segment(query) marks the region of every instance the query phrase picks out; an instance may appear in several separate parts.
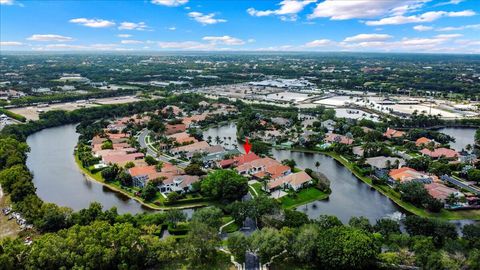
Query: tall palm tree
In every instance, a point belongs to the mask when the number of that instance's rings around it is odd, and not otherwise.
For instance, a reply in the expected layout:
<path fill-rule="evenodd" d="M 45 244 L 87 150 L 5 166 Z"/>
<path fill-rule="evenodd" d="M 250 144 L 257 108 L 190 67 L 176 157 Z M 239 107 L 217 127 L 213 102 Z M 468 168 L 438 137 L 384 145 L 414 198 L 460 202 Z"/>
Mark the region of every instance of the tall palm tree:
<path fill-rule="evenodd" d="M 320 162 L 318 161 L 315 162 L 315 166 L 317 169 L 317 173 L 320 171 L 318 170 L 320 166 Z"/>

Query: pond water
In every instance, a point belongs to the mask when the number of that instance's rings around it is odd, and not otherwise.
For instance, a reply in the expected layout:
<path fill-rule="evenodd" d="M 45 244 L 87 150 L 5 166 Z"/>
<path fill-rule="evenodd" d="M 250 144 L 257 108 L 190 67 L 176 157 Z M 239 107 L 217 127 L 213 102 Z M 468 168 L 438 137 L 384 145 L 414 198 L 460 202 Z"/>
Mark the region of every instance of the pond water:
<path fill-rule="evenodd" d="M 460 151 L 465 148 L 467 144 L 469 144 L 473 146 L 474 142 L 474 138 L 476 130 L 475 128 L 459 128 L 450 127 L 446 128 L 442 128 L 437 130 L 438 131 L 455 138 L 455 142 L 449 144 L 454 149 L 458 151 Z"/>
<path fill-rule="evenodd" d="M 91 202 L 100 202 L 106 210 L 112 207 L 117 207 L 119 213 L 136 213 L 150 211 L 139 203 L 121 194 L 112 191 L 100 184 L 96 182 L 88 180 L 78 168 L 75 162 L 73 152 L 79 136 L 75 129 L 75 125 L 66 125 L 53 128 L 45 129 L 28 137 L 27 142 L 31 149 L 28 155 L 27 164 L 28 168 L 33 172 L 34 177 L 33 181 L 37 189 L 37 195 L 43 200 L 47 202 L 51 202 L 61 206 L 66 206 L 76 210 L 88 207 Z"/>
<path fill-rule="evenodd" d="M 273 150 L 272 153 L 277 160 L 292 159 L 296 161 L 298 167 L 302 169 L 310 168 L 316 171 L 320 171 L 330 179 L 332 192 L 328 200 L 316 201 L 297 208 L 297 210 L 304 212 L 311 218 L 316 218 L 321 214 L 335 215 L 344 223 L 354 216 L 365 216 L 372 222 L 385 217 L 401 217 L 402 209 L 395 204 L 388 198 L 367 185 L 357 178 L 347 169 L 335 160 L 327 156 L 320 154 L 297 152 L 293 152 L 285 150 Z M 320 162 L 319 168 L 314 167 L 317 161 Z"/>
<path fill-rule="evenodd" d="M 293 152 L 286 150 L 277 150 L 273 149 L 272 154 L 278 160 L 289 159 L 293 159 L 297 162 L 297 167 L 304 169 L 309 168 L 317 170 L 314 165 L 318 160 L 321 164 L 318 170 L 325 174 L 331 181 L 331 185 L 332 193 L 329 200 L 322 201 L 318 201 L 299 207 L 298 210 L 307 213 L 311 218 L 315 218 L 322 214 L 334 215 L 340 218 L 343 222 L 347 222 L 353 216 L 364 216 L 373 222 L 377 219 L 389 216 L 401 216 L 401 209 L 395 205 L 392 201 L 359 180 L 347 169 L 330 157 L 320 154 Z M 226 148 L 232 148 L 236 143 L 239 150 L 243 151 L 243 147 L 236 142 L 236 125 L 233 123 L 209 129 L 203 132 L 205 141 L 211 135 L 213 145 L 216 143 L 214 138 L 218 135 Z M 228 140 L 229 136 L 233 140 Z"/>

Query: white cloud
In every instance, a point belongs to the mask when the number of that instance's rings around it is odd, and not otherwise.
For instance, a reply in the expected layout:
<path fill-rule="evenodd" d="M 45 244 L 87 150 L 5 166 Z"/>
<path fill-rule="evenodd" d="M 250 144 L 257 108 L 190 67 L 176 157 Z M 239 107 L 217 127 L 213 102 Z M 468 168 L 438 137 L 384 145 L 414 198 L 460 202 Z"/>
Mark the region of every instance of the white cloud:
<path fill-rule="evenodd" d="M 210 43 L 202 43 L 194 41 L 184 41 L 180 42 L 157 42 L 158 46 L 162 49 L 168 49 L 187 50 L 211 50 L 215 49 L 215 45 Z"/>
<path fill-rule="evenodd" d="M 110 27 L 115 25 L 115 22 L 101 19 L 94 19 L 80 18 L 77 18 L 69 20 L 69 22 L 74 23 L 88 27 L 95 28 L 103 28 Z"/>
<path fill-rule="evenodd" d="M 345 38 L 344 41 L 345 42 L 373 42 L 384 41 L 392 38 L 392 36 L 387 34 L 359 34 L 357 35 Z"/>
<path fill-rule="evenodd" d="M 187 2 L 188 4 L 188 0 L 152 0 L 151 2 L 152 4 L 161 5 L 172 7 L 174 7 L 186 4 Z"/>
<path fill-rule="evenodd" d="M 27 38 L 27 40 L 35 41 L 48 42 L 53 42 L 51 41 L 59 42 L 63 42 L 72 41 L 73 39 L 73 38 L 66 36 L 51 34 L 35 34 Z"/>
<path fill-rule="evenodd" d="M 215 17 L 215 13 L 205 14 L 198 12 L 191 12 L 187 15 L 196 21 L 204 25 L 208 25 L 213 24 L 227 22 L 227 20 L 223 19 L 217 19 L 213 17 Z"/>
<path fill-rule="evenodd" d="M 305 44 L 304 43 L 304 47 L 310 48 L 319 47 L 328 46 L 333 44 L 334 42 L 328 39 L 320 39 L 318 40 L 314 40 Z"/>
<path fill-rule="evenodd" d="M 439 3 L 434 6 L 437 6 L 452 5 L 456 5 L 460 3 L 466 1 L 464 0 L 449 0 L 451 1 Z"/>
<path fill-rule="evenodd" d="M 177 30 L 176 29 L 176 27 L 174 26 L 170 27 L 169 26 L 168 30 L 173 31 Z"/>
<path fill-rule="evenodd" d="M 0 0 L 0 5 L 12 5 L 14 4 L 14 0 Z"/>
<path fill-rule="evenodd" d="M 400 15 L 389 17 L 383 18 L 379 20 L 375 21 L 366 21 L 366 25 L 372 26 L 385 25 L 395 25 L 411 23 L 416 23 L 431 22 L 436 20 L 442 17 L 463 17 L 472 16 L 476 14 L 473 10 L 465 10 L 464 11 L 456 12 L 436 11 L 432 11 L 428 12 L 418 15 L 414 15 L 408 16 Z"/>
<path fill-rule="evenodd" d="M 468 29 L 479 30 L 480 28 L 480 24 L 476 24 L 474 25 L 466 25 L 455 27 L 445 27 L 436 29 L 436 31 L 456 31 Z"/>
<path fill-rule="evenodd" d="M 103 44 L 99 43 L 101 44 L 78 45 L 74 44 L 50 44 L 43 46 L 32 47 L 33 50 L 44 51 L 48 50 L 51 51 L 68 51 L 72 50 L 93 51 L 119 51 L 132 50 L 128 48 L 121 47 L 120 48 L 118 44 Z"/>
<path fill-rule="evenodd" d="M 435 38 L 440 39 L 449 39 L 461 37 L 464 35 L 461 34 L 443 34 L 439 35 L 436 35 Z"/>
<path fill-rule="evenodd" d="M 25 45 L 21 42 L 11 41 L 0 41 L 0 46 L 20 46 Z"/>
<path fill-rule="evenodd" d="M 142 31 L 146 30 L 148 26 L 144 23 L 146 22 L 133 23 L 135 22 L 122 22 L 118 28 L 120 30 L 137 30 Z"/>
<path fill-rule="evenodd" d="M 309 19 L 327 17 L 333 20 L 343 20 L 359 18 L 373 18 L 383 16 L 388 14 L 399 15 L 415 10 L 421 7 L 422 5 L 431 0 L 386 0 L 388 1 L 381 0 L 377 1 L 367 0 L 325 0 L 317 5 L 312 14 L 309 15 Z"/>
<path fill-rule="evenodd" d="M 121 40 L 121 43 L 124 44 L 141 44 L 145 43 L 143 41 L 135 40 Z"/>
<path fill-rule="evenodd" d="M 252 43 L 256 42 L 256 40 L 252 38 L 251 38 L 247 40 L 248 43 Z"/>
<path fill-rule="evenodd" d="M 129 38 L 133 36 L 129 34 L 128 34 L 118 34 L 117 37 L 124 38 Z"/>
<path fill-rule="evenodd" d="M 422 32 L 425 31 L 433 30 L 433 27 L 429 26 L 421 25 L 417 25 L 413 27 L 414 30 Z"/>
<path fill-rule="evenodd" d="M 202 38 L 203 40 L 208 41 L 213 44 L 235 45 L 242 45 L 246 43 L 243 40 L 226 35 L 224 36 L 206 36 Z"/>
<path fill-rule="evenodd" d="M 295 21 L 297 18 L 297 13 L 301 12 L 304 8 L 306 6 L 317 1 L 318 0 L 283 0 L 277 5 L 280 5 L 280 8 L 273 10 L 257 10 L 253 8 L 247 8 L 247 12 L 249 15 L 258 17 L 274 15 L 279 15 L 282 20 L 287 21 Z"/>

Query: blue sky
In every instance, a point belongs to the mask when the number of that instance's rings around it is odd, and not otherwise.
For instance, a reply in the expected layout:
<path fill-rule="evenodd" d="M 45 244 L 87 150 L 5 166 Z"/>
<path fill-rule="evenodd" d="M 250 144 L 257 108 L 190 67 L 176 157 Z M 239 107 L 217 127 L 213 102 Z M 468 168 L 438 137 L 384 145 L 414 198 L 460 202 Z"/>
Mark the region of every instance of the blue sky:
<path fill-rule="evenodd" d="M 113 51 L 142 50 L 146 51 L 219 50 L 319 51 L 417 52 L 440 53 L 480 53 L 480 0 L 181 0 L 79 1 L 44 1 L 0 0 L 0 50 L 53 51 Z"/>

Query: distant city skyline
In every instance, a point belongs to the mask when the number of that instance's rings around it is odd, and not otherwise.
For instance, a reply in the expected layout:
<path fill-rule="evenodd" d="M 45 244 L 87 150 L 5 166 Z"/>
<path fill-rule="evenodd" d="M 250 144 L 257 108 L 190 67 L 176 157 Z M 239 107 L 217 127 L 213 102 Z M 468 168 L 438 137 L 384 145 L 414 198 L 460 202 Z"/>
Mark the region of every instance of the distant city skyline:
<path fill-rule="evenodd" d="M 0 51 L 321 51 L 384 52 L 446 53 L 480 53 L 480 1 L 474 0 L 282 0 L 249 1 L 225 0 L 149 0 L 127 1 L 40 1 L 0 0 Z"/>

